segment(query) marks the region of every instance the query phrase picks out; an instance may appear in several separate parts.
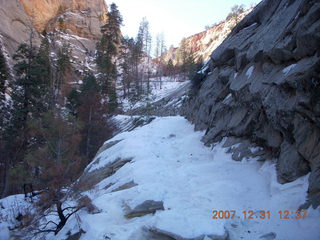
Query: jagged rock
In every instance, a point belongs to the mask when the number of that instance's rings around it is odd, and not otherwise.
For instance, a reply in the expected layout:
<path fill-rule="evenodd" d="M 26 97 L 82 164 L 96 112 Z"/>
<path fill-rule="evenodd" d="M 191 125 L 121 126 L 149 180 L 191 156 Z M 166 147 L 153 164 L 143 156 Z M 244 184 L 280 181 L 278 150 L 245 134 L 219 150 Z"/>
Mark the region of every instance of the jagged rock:
<path fill-rule="evenodd" d="M 309 180 L 308 198 L 308 202 L 310 206 L 311 204 L 313 208 L 318 208 L 316 207 L 320 206 L 320 165 L 318 166 L 317 166 L 315 170 L 311 172 Z"/>
<path fill-rule="evenodd" d="M 144 229 L 146 240 L 226 240 L 228 239 L 228 235 L 227 231 L 223 236 L 213 235 L 204 235 L 204 234 L 200 236 L 191 238 L 186 238 L 172 232 L 167 231 L 153 227 L 153 228 L 148 229 Z"/>
<path fill-rule="evenodd" d="M 133 181 L 131 181 L 111 191 L 114 192 L 120 191 L 132 188 L 136 186 L 138 186 L 138 184 L 137 184 Z"/>
<path fill-rule="evenodd" d="M 116 160 L 102 167 L 92 171 L 90 171 L 90 167 L 86 169 L 86 170 L 80 178 L 77 184 L 79 186 L 80 190 L 84 191 L 90 189 L 95 185 L 104 179 L 108 177 L 109 177 L 115 173 L 122 167 L 126 164 L 131 162 L 134 158 L 128 158 L 120 159 L 122 158 L 117 158 Z M 94 161 L 91 166 L 95 164 L 95 161 Z"/>
<path fill-rule="evenodd" d="M 115 141 L 110 141 L 104 144 L 102 144 L 104 145 L 100 147 L 96 155 L 96 157 L 101 153 L 117 144 L 123 140 L 117 140 Z M 98 161 L 98 158 L 97 159 Z"/>
<path fill-rule="evenodd" d="M 149 214 L 153 214 L 157 211 L 160 210 L 164 210 L 163 203 L 164 202 L 160 201 L 147 200 L 137 206 L 133 209 L 131 209 L 126 213 L 125 217 L 128 218 L 140 217 Z"/>
<path fill-rule="evenodd" d="M 82 234 L 83 234 L 87 233 L 83 230 L 81 228 L 80 231 L 74 234 L 68 233 L 68 238 L 65 240 L 79 240 L 81 238 Z"/>
<path fill-rule="evenodd" d="M 309 164 L 303 159 L 294 146 L 285 141 L 284 141 L 281 146 L 280 156 L 279 157 L 277 167 L 278 172 L 279 182 L 289 182 L 294 180 L 301 176 L 305 175 L 306 174 L 310 171 Z"/>
<path fill-rule="evenodd" d="M 196 130 L 207 130 L 203 140 L 207 145 L 220 141 L 224 137 L 234 137 L 253 142 L 264 149 L 263 158 L 278 158 L 277 167 L 278 179 L 283 182 L 293 181 L 311 170 L 309 196 L 313 203 L 319 204 L 316 199 L 317 194 L 312 195 L 310 189 L 318 189 L 318 184 L 313 178 L 317 179 L 317 167 L 320 163 L 320 99 L 319 95 L 320 87 L 320 2 L 313 0 L 293 0 L 289 2 L 284 0 L 264 0 L 235 27 L 226 39 L 211 55 L 210 72 L 202 82 L 200 89 L 186 100 L 182 108 L 182 113 L 195 124 Z"/>

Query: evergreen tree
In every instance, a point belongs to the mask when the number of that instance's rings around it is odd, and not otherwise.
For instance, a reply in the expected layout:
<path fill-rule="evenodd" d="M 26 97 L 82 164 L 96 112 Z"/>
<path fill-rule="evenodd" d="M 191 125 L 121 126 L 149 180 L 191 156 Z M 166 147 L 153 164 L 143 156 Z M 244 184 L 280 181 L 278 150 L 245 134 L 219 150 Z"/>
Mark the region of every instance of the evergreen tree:
<path fill-rule="evenodd" d="M 116 93 L 116 89 L 117 71 L 116 61 L 118 54 L 118 46 L 120 45 L 121 35 L 120 27 L 123 20 L 121 15 L 116 4 L 112 3 L 110 7 L 110 11 L 107 13 L 108 21 L 105 25 L 101 27 L 102 36 L 101 40 L 97 44 L 97 55 L 96 59 L 98 67 L 102 74 L 99 80 L 100 80 L 101 90 L 103 94 L 108 96 L 109 102 L 109 109 L 112 113 L 116 109 L 117 105 Z"/>
<path fill-rule="evenodd" d="M 1 175 L 0 184 L 0 199 L 1 197 L 3 192 L 6 184 L 7 179 L 8 163 L 6 157 L 5 158 L 6 153 L 4 136 L 5 124 L 5 120 L 7 117 L 7 106 L 5 94 L 6 94 L 6 87 L 7 81 L 9 77 L 9 72 L 7 67 L 6 60 L 3 54 L 0 45 L 0 177 Z"/>
<path fill-rule="evenodd" d="M 139 68 L 138 68 L 141 56 L 141 54 L 137 45 L 136 41 L 132 38 L 125 38 L 124 40 L 123 38 L 123 43 L 121 55 L 122 62 L 121 64 L 122 72 L 121 76 L 123 85 L 124 97 L 130 96 L 130 92 L 132 92 L 132 84 L 135 84 L 135 94 L 141 93 L 140 92 L 139 72 Z"/>
<path fill-rule="evenodd" d="M 56 76 L 53 85 L 54 102 L 57 102 L 61 104 L 64 104 L 64 96 L 66 96 L 69 89 L 66 89 L 66 85 L 65 83 L 69 81 L 72 77 L 72 67 L 70 58 L 72 51 L 69 44 L 65 43 L 63 43 L 62 47 L 58 49 L 57 58 L 58 56 L 56 71 Z"/>
<path fill-rule="evenodd" d="M 4 103 L 6 90 L 6 81 L 8 80 L 9 76 L 9 72 L 7 67 L 6 60 L 1 49 L 2 49 L 0 45 L 0 108 L 2 108 Z"/>
<path fill-rule="evenodd" d="M 179 47 L 177 55 L 178 55 L 178 63 L 180 66 L 180 70 L 183 75 L 184 78 L 190 78 L 192 77 L 196 67 L 196 63 L 194 57 L 194 52 L 193 52 L 191 47 L 188 46 L 185 37 L 181 42 Z"/>
<path fill-rule="evenodd" d="M 40 80 L 39 81 L 44 85 L 41 89 L 44 103 L 47 105 L 47 109 L 51 108 L 53 106 L 54 94 L 53 80 L 52 71 L 52 64 L 50 58 L 50 45 L 49 41 L 47 37 L 46 37 L 42 40 L 37 56 L 36 61 L 38 68 L 39 72 L 42 72 L 39 76 Z"/>
<path fill-rule="evenodd" d="M 81 171 L 84 167 L 85 163 L 79 152 L 79 146 L 81 139 L 81 125 L 71 116 L 66 116 L 56 109 L 53 109 L 43 115 L 41 118 L 29 121 L 28 126 L 32 133 L 33 137 L 44 139 L 42 144 L 29 150 L 24 159 L 24 165 L 37 170 L 28 172 L 28 177 L 36 187 L 41 189 L 42 192 L 36 206 L 39 213 L 44 215 L 54 212 L 59 219 L 53 224 L 54 228 L 47 229 L 48 223 L 40 227 L 39 231 L 52 232 L 56 234 L 60 231 L 67 221 L 69 217 L 83 206 L 76 205 L 63 208 L 63 204 L 68 193 L 66 190 L 74 180 L 78 178 Z M 38 218 L 35 218 L 33 224 L 37 224 Z M 64 211 L 69 208 L 71 211 Z"/>
<path fill-rule="evenodd" d="M 4 143 L 6 151 L 4 158 L 6 159 L 8 166 L 11 170 L 12 179 L 17 179 L 17 176 L 21 176 L 28 173 L 29 168 L 26 168 L 23 160 L 25 155 L 33 146 L 37 146 L 39 144 L 38 139 L 32 137 L 28 126 L 28 122 L 38 119 L 48 110 L 48 97 L 47 93 L 49 88 L 48 78 L 46 76 L 46 70 L 50 69 L 48 61 L 44 61 L 47 59 L 43 50 L 39 51 L 32 45 L 32 40 L 30 45 L 24 44 L 20 45 L 14 57 L 15 62 L 14 69 L 17 77 L 13 82 L 13 90 L 11 95 L 12 103 L 10 114 L 10 118 L 5 130 L 4 137 Z M 16 190 L 14 185 L 11 190 Z"/>
<path fill-rule="evenodd" d="M 71 112 L 80 120 L 83 125 L 82 134 L 82 138 L 80 146 L 81 152 L 88 160 L 88 161 L 93 158 L 100 145 L 109 137 L 111 136 L 111 129 L 108 124 L 105 114 L 108 110 L 103 102 L 99 84 L 98 84 L 96 79 L 92 73 L 90 73 L 83 79 L 83 83 L 79 91 L 75 90 L 71 91 L 68 99 L 69 103 L 68 105 Z"/>

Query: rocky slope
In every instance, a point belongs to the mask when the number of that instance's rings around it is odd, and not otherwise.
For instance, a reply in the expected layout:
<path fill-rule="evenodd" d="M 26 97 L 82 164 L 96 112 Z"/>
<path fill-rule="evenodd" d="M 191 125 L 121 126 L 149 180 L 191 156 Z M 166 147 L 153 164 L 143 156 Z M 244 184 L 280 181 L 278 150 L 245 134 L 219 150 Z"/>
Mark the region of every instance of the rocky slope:
<path fill-rule="evenodd" d="M 225 137 L 230 137 L 225 146 L 230 146 L 236 143 L 241 143 L 230 149 L 235 160 L 251 154 L 249 147 L 251 143 L 264 149 L 257 154 L 262 160 L 269 159 L 277 159 L 277 173 L 279 182 L 290 182 L 311 171 L 309 179 L 308 200 L 304 208 L 311 204 L 315 207 L 320 204 L 320 103 L 319 99 L 320 83 L 320 2 L 315 0 L 266 0 L 261 3 L 235 27 L 227 39 L 212 53 L 210 61 L 200 74 L 199 79 L 203 79 L 199 87 L 185 103 L 183 111 L 186 117 L 196 124 L 197 129 L 207 130 L 203 140 L 208 145 L 216 142 Z"/>
<path fill-rule="evenodd" d="M 252 11 L 252 8 L 238 15 L 237 19 L 233 18 L 229 18 L 216 24 L 204 31 L 190 36 L 185 39 L 185 44 L 186 48 L 191 50 L 194 54 L 195 60 L 201 60 L 205 61 L 208 60 L 211 54 L 223 41 L 228 35 L 236 24 L 236 21 L 242 20 L 248 13 Z M 167 63 L 171 58 L 173 62 L 176 65 L 178 61 L 178 53 L 181 48 L 181 42 L 178 48 L 172 47 L 165 53 L 164 58 Z"/>
<path fill-rule="evenodd" d="M 33 40 L 35 45 L 39 45 L 43 35 L 47 34 L 51 41 L 54 50 L 64 42 L 68 42 L 72 50 L 73 61 L 78 69 L 83 69 L 83 66 L 88 67 L 90 60 L 90 53 L 94 52 L 95 48 L 95 41 L 101 37 L 100 28 L 106 21 L 107 6 L 103 0 L 93 0 L 89 1 L 83 0 L 52 0 L 48 1 L 38 0 L 0 0 L 0 16 L 1 20 L 0 33 L 0 42 L 5 52 L 11 57 L 17 49 L 19 44 L 29 41 L 31 33 L 33 33 Z"/>

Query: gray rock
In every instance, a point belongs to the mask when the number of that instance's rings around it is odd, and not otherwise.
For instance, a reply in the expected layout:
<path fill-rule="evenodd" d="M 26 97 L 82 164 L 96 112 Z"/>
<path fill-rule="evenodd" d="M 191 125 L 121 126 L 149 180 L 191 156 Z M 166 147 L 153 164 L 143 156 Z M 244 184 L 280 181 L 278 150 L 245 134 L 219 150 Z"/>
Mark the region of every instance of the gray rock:
<path fill-rule="evenodd" d="M 276 239 L 276 235 L 277 237 L 276 233 L 272 232 L 270 233 L 268 233 L 263 235 L 258 238 L 260 239 L 267 240 L 271 240 Z"/>
<path fill-rule="evenodd" d="M 309 189 L 318 189 L 317 178 L 317 168 L 320 164 L 320 29 L 320 2 L 315 0 L 264 0 L 236 26 L 228 37 L 211 55 L 210 74 L 205 77 L 199 90 L 192 95 L 185 101 L 181 112 L 189 120 L 194 123 L 196 130 L 207 130 L 203 140 L 207 146 L 221 140 L 224 137 L 234 137 L 238 139 L 250 141 L 264 150 L 258 154 L 263 159 L 274 158 L 278 159 L 277 165 L 278 179 L 283 183 L 292 181 L 310 171 L 312 172 Z M 243 145 L 232 150 L 233 158 L 238 160 L 249 154 L 248 148 Z M 319 204 L 320 198 L 317 193 L 308 194 L 313 203 Z M 225 99 L 231 93 L 232 97 Z"/>
<path fill-rule="evenodd" d="M 144 229 L 145 232 L 147 237 L 146 240 L 205 240 L 209 239 L 216 240 L 227 240 L 228 238 L 228 234 L 226 231 L 225 234 L 220 236 L 212 234 L 213 235 L 204 235 L 204 234 L 200 236 L 192 238 L 186 238 L 179 235 L 175 233 L 167 231 L 153 227 L 153 228 L 148 229 Z"/>
<path fill-rule="evenodd" d="M 281 146 L 281 150 L 277 165 L 278 175 L 279 181 L 282 182 L 289 182 L 294 180 L 306 174 L 310 171 L 309 164 L 303 159 L 294 146 L 285 141 Z"/>
<path fill-rule="evenodd" d="M 122 158 L 117 158 L 116 160 L 100 168 L 90 172 L 90 168 L 86 169 L 86 170 L 80 178 L 77 184 L 78 185 L 80 190 L 85 191 L 93 188 L 94 184 L 95 185 L 104 179 L 108 177 L 109 177 L 115 173 L 122 167 L 126 164 L 131 162 L 134 158 L 128 158 L 120 159 Z"/>
<path fill-rule="evenodd" d="M 126 213 L 125 217 L 128 218 L 140 217 L 149 214 L 153 214 L 157 211 L 160 210 L 164 210 L 163 203 L 164 202 L 160 201 L 147 200 L 137 206 L 133 209 L 128 209 L 130 210 Z"/>
<path fill-rule="evenodd" d="M 122 141 L 123 140 L 117 140 L 115 141 L 110 141 L 107 143 L 106 143 L 101 147 L 99 149 L 96 155 L 96 157 L 101 153 L 106 150 L 112 147 Z"/>
<path fill-rule="evenodd" d="M 137 184 L 133 181 L 131 181 L 111 191 L 114 192 L 120 191 L 132 188 L 138 185 L 139 184 Z"/>
<path fill-rule="evenodd" d="M 320 204 L 320 164 L 316 169 L 311 172 L 309 179 L 308 199 L 308 201 L 313 208 L 317 208 Z"/>

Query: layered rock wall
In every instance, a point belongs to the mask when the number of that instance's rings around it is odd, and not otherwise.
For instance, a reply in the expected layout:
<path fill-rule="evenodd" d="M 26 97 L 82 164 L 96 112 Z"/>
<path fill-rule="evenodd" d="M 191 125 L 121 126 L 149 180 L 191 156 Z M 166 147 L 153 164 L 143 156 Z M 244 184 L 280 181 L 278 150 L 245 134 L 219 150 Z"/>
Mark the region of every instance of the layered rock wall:
<path fill-rule="evenodd" d="M 228 35 L 236 24 L 236 18 L 228 18 L 202 32 L 190 36 L 185 39 L 185 47 L 190 50 L 194 53 L 194 57 L 196 61 L 205 61 L 209 59 L 211 54 L 223 41 Z M 171 48 L 165 53 L 164 58 L 167 63 L 171 59 L 175 65 L 179 62 L 179 58 L 178 53 L 181 46 L 181 42 L 179 48 Z M 252 11 L 252 8 L 242 13 L 237 16 L 237 21 L 242 20 L 248 13 Z"/>
<path fill-rule="evenodd" d="M 21 3 L 26 13 L 32 21 L 34 26 L 38 32 L 42 33 L 43 31 L 50 32 L 56 29 L 70 29 L 75 35 L 91 39 L 95 39 L 100 36 L 100 30 L 101 22 L 104 22 L 106 19 L 107 7 L 104 0 L 96 0 L 92 1 L 80 0 L 51 0 L 47 1 L 39 0 L 20 0 Z"/>
<path fill-rule="evenodd" d="M 106 21 L 107 6 L 103 0 L 91 0 L 89 1 L 81 0 L 11 0 L 0 0 L 0 15 L 1 19 L 0 36 L 3 40 L 4 46 L 11 55 L 16 51 L 19 44 L 26 42 L 30 39 L 30 35 L 33 31 L 33 37 L 36 45 L 39 44 L 41 38 L 41 34 L 51 33 L 57 30 L 60 30 L 68 34 L 83 38 L 90 40 L 95 40 L 99 39 L 101 35 L 100 28 Z"/>
<path fill-rule="evenodd" d="M 276 159 L 279 182 L 289 182 L 311 171 L 308 204 L 320 205 L 320 77 L 320 2 L 316 0 L 266 0 L 261 3 L 235 27 L 227 39 L 212 53 L 210 61 L 203 70 L 199 78 L 203 79 L 199 88 L 193 91 L 193 95 L 184 104 L 183 113 L 190 120 L 196 124 L 196 130 L 207 130 L 203 140 L 206 144 L 214 143 L 225 137 L 236 139 L 248 140 L 264 149 L 260 154 L 262 159 Z"/>

